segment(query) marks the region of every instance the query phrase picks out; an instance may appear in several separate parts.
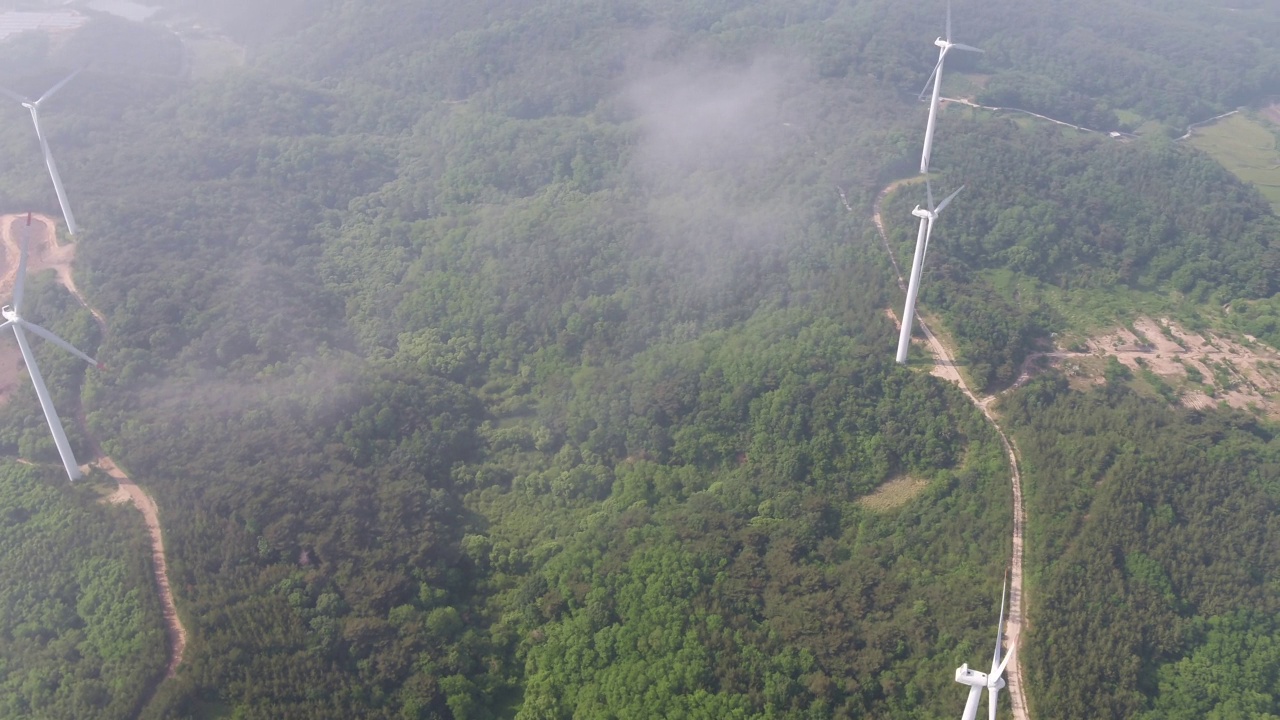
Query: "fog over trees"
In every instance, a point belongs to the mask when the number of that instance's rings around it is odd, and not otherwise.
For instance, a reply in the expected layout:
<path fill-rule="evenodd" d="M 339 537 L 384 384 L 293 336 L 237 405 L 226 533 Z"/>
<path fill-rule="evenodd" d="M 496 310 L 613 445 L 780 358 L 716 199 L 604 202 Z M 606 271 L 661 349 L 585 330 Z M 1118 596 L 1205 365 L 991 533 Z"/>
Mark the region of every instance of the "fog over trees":
<path fill-rule="evenodd" d="M 79 220 L 76 276 L 109 333 L 45 274 L 32 279 L 30 315 L 110 366 L 100 373 L 36 349 L 59 408 L 82 408 L 86 427 L 159 503 L 172 586 L 191 639 L 176 678 L 163 681 L 163 632 L 141 524 L 85 487 L 65 488 L 33 391 L 20 382 L 0 415 L 0 451 L 34 463 L 0 469 L 0 717 L 202 718 L 951 717 L 964 701 L 953 670 L 988 657 L 1012 526 L 1008 463 L 994 431 L 953 385 L 892 361 L 899 294 L 870 212 L 886 184 L 913 175 L 926 108 L 915 99 L 933 64 L 946 5 L 875 0 L 577 0 L 168 2 L 145 24 L 95 12 L 74 35 L 22 34 L 0 43 L 1 85 L 27 94 L 82 63 L 89 69 L 40 112 Z M 1189 303 L 1266 305 L 1277 292 L 1277 218 L 1256 191 L 1175 138 L 1191 123 L 1280 94 L 1280 13 L 1262 1 L 1218 9 L 1198 0 L 955 3 L 956 36 L 988 53 L 949 61 L 946 93 L 1033 111 L 1101 130 L 1142 130 L 1129 142 L 952 108 L 940 116 L 934 187 L 968 185 L 934 235 L 923 302 L 950 334 L 971 378 L 997 391 L 1015 381 L 1025 358 L 1067 322 L 1056 305 L 1005 294 L 991 279 L 1002 272 L 1057 288 L 1175 294 Z M 1274 567 L 1277 446 L 1272 422 L 1242 413 L 1178 410 L 1121 385 L 1081 387 L 1052 372 L 1002 399 L 1000 408 L 1026 456 L 1031 631 L 1023 636 L 1028 695 L 1036 717 L 1103 718 L 1277 715 Z M 58 213 L 24 109 L 0 104 L 0 206 Z M 903 187 L 883 204 L 891 242 L 901 258 L 919 188 Z M 866 499 L 891 482 L 916 489 L 886 503 Z M 1196 680 L 1244 665 L 1251 672 L 1210 688 Z M 89 439 L 67 422 L 78 454 Z"/>

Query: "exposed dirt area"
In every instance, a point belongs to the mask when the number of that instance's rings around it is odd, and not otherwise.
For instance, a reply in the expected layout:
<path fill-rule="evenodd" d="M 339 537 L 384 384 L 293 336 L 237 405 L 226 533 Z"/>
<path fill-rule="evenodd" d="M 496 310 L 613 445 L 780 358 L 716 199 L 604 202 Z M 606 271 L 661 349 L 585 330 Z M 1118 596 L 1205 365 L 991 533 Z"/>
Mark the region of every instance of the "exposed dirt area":
<path fill-rule="evenodd" d="M 1262 412 L 1273 418 L 1280 417 L 1280 353 L 1251 337 L 1238 341 L 1225 337 L 1192 332 L 1168 320 L 1143 317 L 1134 321 L 1131 328 L 1121 328 L 1086 341 L 1089 353 L 1047 353 L 1039 356 L 1061 366 L 1076 384 L 1100 384 L 1108 355 L 1114 357 L 1131 370 L 1138 379 L 1151 383 L 1147 373 L 1154 375 L 1183 406 L 1196 409 L 1215 407 L 1223 403 L 1233 408 Z"/>
<path fill-rule="evenodd" d="M 26 224 L 26 214 L 0 216 L 0 288 L 0 304 L 8 304 L 11 300 L 17 273 L 21 239 L 29 232 L 28 276 L 46 270 L 53 269 L 64 286 L 75 287 L 71 277 L 71 266 L 75 256 L 75 245 L 57 246 L 54 221 L 46 216 L 33 214 L 30 229 Z M 21 355 L 16 343 L 0 341 L 0 407 L 7 402 L 24 376 Z M 72 291 L 82 301 L 78 291 Z"/>

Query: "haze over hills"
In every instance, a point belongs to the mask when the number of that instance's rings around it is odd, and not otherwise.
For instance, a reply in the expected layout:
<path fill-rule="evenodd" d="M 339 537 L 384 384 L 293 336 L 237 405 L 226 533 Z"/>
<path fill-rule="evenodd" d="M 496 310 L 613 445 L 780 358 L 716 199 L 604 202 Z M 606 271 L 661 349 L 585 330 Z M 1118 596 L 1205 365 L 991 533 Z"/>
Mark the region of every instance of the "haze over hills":
<path fill-rule="evenodd" d="M 151 696 L 157 604 L 130 598 L 142 620 L 117 626 L 126 679 L 80 692 L 95 655 L 16 655 L 0 660 L 0 708 L 21 715 L 172 718 L 951 717 L 964 702 L 953 669 L 986 657 L 1011 544 L 1010 470 L 994 430 L 952 385 L 892 362 L 898 293 L 870 216 L 875 197 L 916 165 L 925 109 L 915 98 L 932 65 L 944 4 L 830 0 L 693 3 L 582 0 L 282 3 L 279 7 L 169 2 L 155 22 L 198 23 L 242 49 L 243 67 L 200 70 L 187 32 L 100 18 L 66 39 L 20 36 L 0 47 L 13 73 L 0 83 L 24 92 L 87 60 L 92 68 L 42 113 L 80 222 L 78 278 L 110 323 L 106 338 L 56 285 L 36 278 L 32 314 L 113 368 L 93 375 L 51 353 L 39 357 L 60 407 L 83 406 L 87 427 L 156 499 L 165 528 L 171 584 L 191 635 L 182 667 Z M 1191 0 L 1061 4 L 1004 1 L 955 5 L 956 36 L 989 52 L 951 64 L 957 93 L 1103 129 L 1143 129 L 1130 143 L 948 107 L 940 121 L 935 184 L 968 187 L 938 229 L 924 299 L 979 386 L 1007 387 L 1052 332 L 1097 332 L 1127 318 L 1099 312 L 1084 322 L 1060 298 L 1149 296 L 1211 324 L 1222 304 L 1265 305 L 1275 296 L 1276 217 L 1261 197 L 1202 154 L 1171 142 L 1189 124 L 1277 93 L 1276 11 L 1262 3 L 1221 12 Z M 1242 413 L 1182 411 L 1114 368 L 1102 387 L 1050 373 L 1000 401 L 1025 460 L 1032 626 L 1022 639 L 1034 717 L 1129 718 L 1277 713 L 1274 680 L 1276 442 L 1271 421 Z M 19 106 L 0 113 L 0 199 L 6 207 L 57 210 Z M 0 415 L 0 450 L 39 464 L 7 474 L 59 486 L 33 394 L 22 385 Z M 885 200 L 884 215 L 897 245 L 919 190 L 907 184 Z M 63 529 L 67 578 L 105 551 Z M 51 638 L 97 626 L 86 610 L 45 619 Z M 1210 689 L 1194 681 L 1244 664 L 1257 671 Z M 58 496 L 71 512 L 105 513 L 83 492 Z M 25 618 L 0 614 L 0 637 L 20 636 Z M 0 492 L 0 519 L 22 503 Z"/>

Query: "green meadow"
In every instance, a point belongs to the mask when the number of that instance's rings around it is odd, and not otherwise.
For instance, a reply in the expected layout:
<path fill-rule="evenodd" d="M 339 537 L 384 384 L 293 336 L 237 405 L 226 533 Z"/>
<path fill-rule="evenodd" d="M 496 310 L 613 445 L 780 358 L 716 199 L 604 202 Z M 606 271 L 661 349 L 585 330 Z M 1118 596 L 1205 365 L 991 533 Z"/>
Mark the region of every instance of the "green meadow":
<path fill-rule="evenodd" d="M 1208 153 L 1239 178 L 1256 186 L 1275 208 L 1280 209 L 1280 151 L 1277 147 L 1277 138 L 1272 128 L 1244 114 L 1236 114 L 1213 125 L 1196 130 L 1190 141 L 1194 146 Z"/>

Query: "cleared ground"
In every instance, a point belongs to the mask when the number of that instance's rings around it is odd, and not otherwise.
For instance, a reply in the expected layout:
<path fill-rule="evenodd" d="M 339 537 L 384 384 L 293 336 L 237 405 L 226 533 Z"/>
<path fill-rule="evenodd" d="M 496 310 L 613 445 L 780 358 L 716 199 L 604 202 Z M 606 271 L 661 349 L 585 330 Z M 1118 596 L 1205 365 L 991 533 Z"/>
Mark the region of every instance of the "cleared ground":
<path fill-rule="evenodd" d="M 1030 366 L 1052 364 L 1059 366 L 1078 387 L 1101 384 L 1112 357 L 1130 370 L 1133 385 L 1140 391 L 1155 394 L 1184 407 L 1203 409 L 1222 405 L 1249 411 L 1280 420 L 1280 352 L 1251 337 L 1232 338 L 1207 332 L 1192 332 L 1170 320 L 1140 317 L 1129 327 L 1117 328 L 1087 339 L 1085 352 L 1054 351 L 1031 358 L 1023 379 L 1035 373 Z"/>
<path fill-rule="evenodd" d="M 870 494 L 859 499 L 858 504 L 868 509 L 879 512 L 887 512 L 906 505 L 925 491 L 929 485 L 929 481 L 907 477 L 892 479 L 882 485 Z"/>
<path fill-rule="evenodd" d="M 71 277 L 71 269 L 75 256 L 75 245 L 57 245 L 54 221 L 46 216 L 33 214 L 30 228 L 26 224 L 26 214 L 0 216 L 0 304 L 8 305 L 11 301 L 16 275 L 22 237 L 29 232 L 28 282 L 33 274 L 52 269 L 56 272 L 60 283 L 72 290 L 79 297 Z M 0 339 L 0 407 L 7 402 L 20 382 L 24 381 L 21 355 L 16 343 L 9 334 Z"/>

